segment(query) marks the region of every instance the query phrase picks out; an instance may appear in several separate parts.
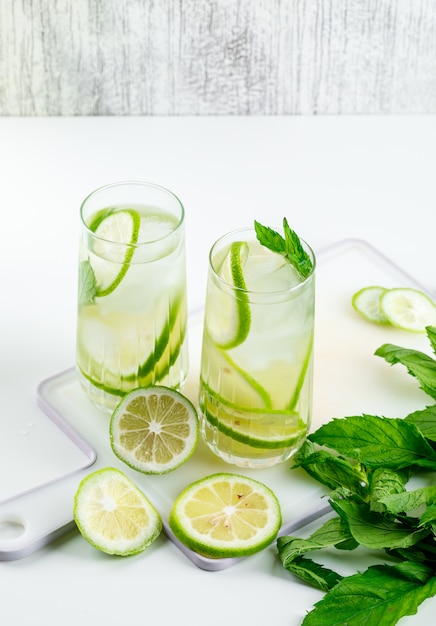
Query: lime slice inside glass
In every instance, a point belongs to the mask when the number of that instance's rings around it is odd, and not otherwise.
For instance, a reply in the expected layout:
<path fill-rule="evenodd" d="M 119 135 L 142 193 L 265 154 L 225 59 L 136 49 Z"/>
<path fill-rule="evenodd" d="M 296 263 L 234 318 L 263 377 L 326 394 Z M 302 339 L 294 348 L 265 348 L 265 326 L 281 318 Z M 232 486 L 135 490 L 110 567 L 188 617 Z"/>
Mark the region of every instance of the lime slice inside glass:
<path fill-rule="evenodd" d="M 123 209 L 116 211 L 100 212 L 91 224 L 95 237 L 92 256 L 90 260 L 96 281 L 96 297 L 108 296 L 118 286 L 128 270 L 134 251 L 134 246 L 137 242 L 140 225 L 140 216 L 138 212 L 132 209 Z"/>
<path fill-rule="evenodd" d="M 221 348 L 226 349 L 234 348 L 244 342 L 249 332 L 251 323 L 251 316 L 249 303 L 243 272 L 243 267 L 248 257 L 249 249 L 247 242 L 233 242 L 218 271 L 220 278 L 234 289 L 230 290 L 215 287 L 211 296 L 210 304 L 206 319 L 208 332 L 214 343 Z"/>
<path fill-rule="evenodd" d="M 269 545 L 275 539 L 281 524 L 281 511 L 277 497 L 266 485 L 249 477 L 227 473 L 219 473 L 207 476 L 189 485 L 176 499 L 169 518 L 169 524 L 176 537 L 189 548 L 204 555 L 217 558 L 245 556 L 259 551 Z"/>

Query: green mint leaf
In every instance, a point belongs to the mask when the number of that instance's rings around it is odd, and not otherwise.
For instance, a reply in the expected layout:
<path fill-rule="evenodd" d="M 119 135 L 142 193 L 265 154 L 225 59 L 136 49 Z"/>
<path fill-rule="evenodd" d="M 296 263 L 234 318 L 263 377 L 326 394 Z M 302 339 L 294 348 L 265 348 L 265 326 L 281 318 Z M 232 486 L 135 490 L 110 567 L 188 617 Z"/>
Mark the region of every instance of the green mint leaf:
<path fill-rule="evenodd" d="M 285 238 L 280 234 L 269 227 L 264 226 L 255 220 L 254 224 L 256 235 L 259 242 L 270 250 L 283 256 L 287 261 L 293 265 L 303 279 L 307 278 L 313 270 L 313 264 L 309 255 L 304 249 L 298 236 L 289 226 L 285 217 L 283 223 Z"/>
<path fill-rule="evenodd" d="M 426 599 L 432 597 L 436 594 L 436 578 L 429 573 L 424 584 L 418 580 L 413 580 L 405 576 L 403 571 L 397 566 L 378 565 L 370 567 L 365 572 L 343 578 L 320 602 L 316 603 L 315 608 L 303 619 L 302 626 L 344 626 L 362 626 L 370 624 L 379 624 L 385 626 L 394 626 L 403 616 L 415 614 L 420 604 Z M 410 570 L 417 566 L 412 564 Z"/>
<path fill-rule="evenodd" d="M 296 268 L 301 276 L 305 279 L 312 271 L 313 265 L 309 255 L 305 251 L 297 234 L 289 226 L 285 217 L 283 223 L 286 246 L 286 257 Z"/>
<path fill-rule="evenodd" d="M 400 364 L 404 365 L 412 376 L 416 377 L 423 391 L 436 400 L 436 361 L 424 353 L 416 350 L 403 348 L 392 344 L 384 344 L 376 350 L 375 355 L 382 357 L 391 365 Z"/>
<path fill-rule="evenodd" d="M 343 577 L 334 571 L 323 566 L 305 557 L 297 557 L 285 567 L 288 571 L 302 580 L 314 587 L 326 592 L 333 588 Z"/>
<path fill-rule="evenodd" d="M 425 512 L 421 515 L 420 520 L 420 524 L 429 524 L 436 525 L 436 503 L 432 504 L 426 508 Z"/>
<path fill-rule="evenodd" d="M 369 502 L 371 510 L 377 512 L 387 512 L 384 502 L 384 498 L 394 495 L 405 493 L 405 486 L 409 478 L 409 473 L 402 471 L 401 472 L 383 468 L 378 468 L 371 474 L 370 481 L 370 500 Z"/>
<path fill-rule="evenodd" d="M 413 423 L 426 438 L 436 443 L 436 405 L 434 405 L 412 413 L 404 418 L 407 422 Z"/>
<path fill-rule="evenodd" d="M 361 545 L 371 549 L 386 549 L 407 548 L 414 545 L 426 537 L 430 534 L 427 528 L 416 530 L 408 528 L 397 521 L 392 520 L 381 514 L 371 511 L 369 506 L 355 503 L 349 500 L 342 500 L 340 501 L 332 501 L 331 506 L 348 526 L 350 532 L 354 539 Z"/>
<path fill-rule="evenodd" d="M 428 505 L 433 504 L 436 500 L 436 486 L 429 486 L 410 491 L 406 491 L 402 493 L 387 495 L 380 499 L 381 504 L 385 507 L 385 511 L 391 514 L 397 514 L 403 512 L 409 512 L 414 510 L 423 505 Z"/>
<path fill-rule="evenodd" d="M 334 517 L 326 521 L 326 522 L 306 539 L 299 538 L 291 536 L 282 536 L 277 539 L 277 546 L 280 558 L 284 567 L 287 567 L 291 561 L 300 556 L 312 551 L 327 547 L 338 546 L 345 543 L 351 546 L 349 543 L 353 538 L 346 525 L 339 517 Z M 358 546 L 353 542 L 351 550 Z"/>
<path fill-rule="evenodd" d="M 436 354 L 436 327 L 431 326 L 427 326 L 426 329 L 427 336 L 429 340 L 434 353 Z"/>
<path fill-rule="evenodd" d="M 308 452 L 313 449 L 313 445 L 307 441 L 302 447 L 296 456 L 293 468 L 301 467 L 314 479 L 331 489 L 345 488 L 354 493 L 360 494 L 363 498 L 367 489 L 368 480 L 366 472 L 357 465 L 352 465 L 348 460 L 334 456 L 329 452 L 322 450 Z"/>
<path fill-rule="evenodd" d="M 386 418 L 364 414 L 363 416 L 351 416 L 340 419 L 336 418 L 322 426 L 308 437 L 310 441 L 336 450 L 340 453 L 357 460 L 366 466 L 372 468 L 383 467 L 393 469 L 400 469 L 415 465 L 436 470 L 436 453 L 414 424 L 399 418 Z"/>
<path fill-rule="evenodd" d="M 84 260 L 79 265 L 79 272 L 78 301 L 80 305 L 90 304 L 94 301 L 96 290 L 96 282 L 95 275 L 89 260 Z"/>

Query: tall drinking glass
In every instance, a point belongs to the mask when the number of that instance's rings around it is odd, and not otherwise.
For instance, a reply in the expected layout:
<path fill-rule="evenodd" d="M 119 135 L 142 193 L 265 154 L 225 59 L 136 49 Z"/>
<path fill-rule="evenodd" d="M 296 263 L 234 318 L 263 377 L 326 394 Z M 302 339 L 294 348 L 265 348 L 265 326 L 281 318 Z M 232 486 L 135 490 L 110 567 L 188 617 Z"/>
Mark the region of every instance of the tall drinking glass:
<path fill-rule="evenodd" d="M 81 219 L 76 360 L 82 386 L 96 404 L 107 409 L 113 409 L 125 393 L 137 387 L 158 384 L 181 389 L 186 378 L 188 365 L 186 332 L 187 318 L 184 225 L 184 208 L 180 201 L 172 192 L 154 184 L 133 181 L 116 183 L 97 189 L 83 201 L 80 211 Z"/>
<path fill-rule="evenodd" d="M 199 403 L 202 436 L 212 451 L 227 462 L 243 467 L 254 468 L 268 467 L 287 460 L 298 450 L 305 438 L 310 424 L 312 409 L 312 379 L 314 324 L 315 258 L 307 243 L 301 242 L 313 264 L 311 274 L 303 280 L 292 265 L 279 254 L 272 252 L 258 242 L 253 228 L 227 234 L 215 243 L 210 251 L 201 362 Z"/>

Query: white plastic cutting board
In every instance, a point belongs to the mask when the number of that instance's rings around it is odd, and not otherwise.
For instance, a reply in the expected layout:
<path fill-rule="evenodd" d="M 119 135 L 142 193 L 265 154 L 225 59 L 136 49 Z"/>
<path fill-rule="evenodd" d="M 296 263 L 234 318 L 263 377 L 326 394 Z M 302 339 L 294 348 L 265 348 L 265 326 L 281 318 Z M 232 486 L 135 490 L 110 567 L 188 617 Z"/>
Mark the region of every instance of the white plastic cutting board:
<path fill-rule="evenodd" d="M 387 287 L 406 286 L 422 287 L 369 245 L 360 240 L 347 240 L 317 254 L 314 401 L 312 431 L 333 417 L 367 413 L 399 418 L 427 405 L 430 399 L 419 389 L 417 382 L 399 366 L 391 367 L 382 359 L 373 355 L 376 348 L 387 342 L 431 353 L 426 336 L 397 330 L 388 326 L 377 326 L 365 321 L 351 308 L 351 297 L 354 292 L 366 285 L 379 284 Z M 18 489 L 16 497 L 11 497 L 9 485 L 16 484 L 15 480 L 7 480 L 2 491 L 7 495 L 0 502 L 0 559 L 21 558 L 49 541 L 72 524 L 72 503 L 77 485 L 86 473 L 110 464 L 124 470 L 149 497 L 161 513 L 167 534 L 198 567 L 210 570 L 221 569 L 235 563 L 234 559 L 213 560 L 202 557 L 180 545 L 169 530 L 167 520 L 172 504 L 180 491 L 192 481 L 217 471 L 242 471 L 218 460 L 201 442 L 193 457 L 179 469 L 165 476 L 145 476 L 123 465 L 113 454 L 110 448 L 108 431 L 109 417 L 91 404 L 80 389 L 74 368 L 43 381 L 38 390 L 38 402 L 47 415 L 38 414 L 38 422 L 44 423 L 40 430 L 57 431 L 56 435 L 77 457 L 66 471 L 64 462 L 53 471 L 59 461 L 54 449 L 44 443 L 44 454 L 53 449 L 51 476 L 49 470 L 46 481 L 30 481 L 31 489 Z M 326 512 L 327 508 L 322 498 L 324 490 L 301 470 L 290 470 L 290 462 L 265 470 L 243 471 L 264 482 L 274 490 L 280 500 L 283 516 L 282 534 L 291 532 Z M 21 476 L 31 473 L 41 461 L 41 447 L 35 437 L 33 450 L 24 434 L 18 435 L 16 431 L 3 433 L 10 460 L 16 455 L 22 460 Z M 189 336 L 191 365 L 185 393 L 196 403 L 202 326 L 202 316 L 200 312 L 190 316 Z M 22 459 L 29 451 L 32 460 L 29 465 Z"/>

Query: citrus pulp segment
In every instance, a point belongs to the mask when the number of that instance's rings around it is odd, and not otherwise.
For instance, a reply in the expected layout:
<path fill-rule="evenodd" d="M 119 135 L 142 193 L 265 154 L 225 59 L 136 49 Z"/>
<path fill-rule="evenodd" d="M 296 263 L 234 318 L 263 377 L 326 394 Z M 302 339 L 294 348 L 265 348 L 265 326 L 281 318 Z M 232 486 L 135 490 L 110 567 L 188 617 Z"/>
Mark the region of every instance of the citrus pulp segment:
<path fill-rule="evenodd" d="M 79 485 L 74 498 L 74 519 L 81 534 L 91 545 L 100 550 L 109 554 L 125 556 L 139 553 L 148 547 L 159 535 L 162 529 L 162 523 L 160 515 L 148 499 L 125 474 L 114 468 L 104 468 L 86 476 Z"/>
<path fill-rule="evenodd" d="M 99 219 L 94 219 L 93 224 L 95 228 L 94 234 L 96 238 L 94 243 L 93 254 L 90 260 L 95 276 L 97 288 L 96 296 L 101 297 L 106 296 L 113 292 L 119 284 L 128 270 L 134 251 L 134 246 L 137 242 L 140 224 L 140 216 L 138 212 L 132 209 L 124 209 L 116 211 L 110 211 Z"/>
<path fill-rule="evenodd" d="M 243 268 L 249 253 L 248 243 L 236 241 L 232 243 L 218 271 L 220 277 L 228 286 L 214 286 L 214 308 L 208 313 L 207 322 L 207 328 L 210 336 L 216 345 L 224 349 L 230 349 L 236 347 L 245 341 L 250 329 L 251 319 L 250 308 L 243 273 Z"/>
<path fill-rule="evenodd" d="M 419 332 L 425 332 L 426 326 L 436 326 L 436 305 L 429 297 L 422 292 L 418 290 L 410 288 L 395 288 L 386 291 L 381 298 L 381 309 L 383 313 L 392 325 L 404 330 Z"/>
<path fill-rule="evenodd" d="M 125 395 L 112 414 L 110 425 L 110 441 L 112 449 L 117 457 L 135 470 L 148 474 L 164 474 L 174 470 L 189 459 L 193 453 L 197 444 L 199 431 L 196 409 L 190 401 L 178 391 L 162 386 L 152 386 L 133 390 Z"/>
<path fill-rule="evenodd" d="M 245 556 L 259 551 L 269 545 L 275 539 L 281 524 L 281 512 L 278 499 L 268 486 L 258 481 L 242 475 L 227 473 L 217 473 L 205 477 L 191 484 L 177 497 L 169 517 L 169 524 L 174 534 L 184 545 L 203 555 L 216 558 Z"/>
<path fill-rule="evenodd" d="M 381 297 L 387 290 L 386 288 L 379 286 L 368 286 L 357 291 L 352 298 L 352 306 L 357 312 L 369 321 L 382 324 L 387 324 L 389 321 L 381 308 Z"/>

